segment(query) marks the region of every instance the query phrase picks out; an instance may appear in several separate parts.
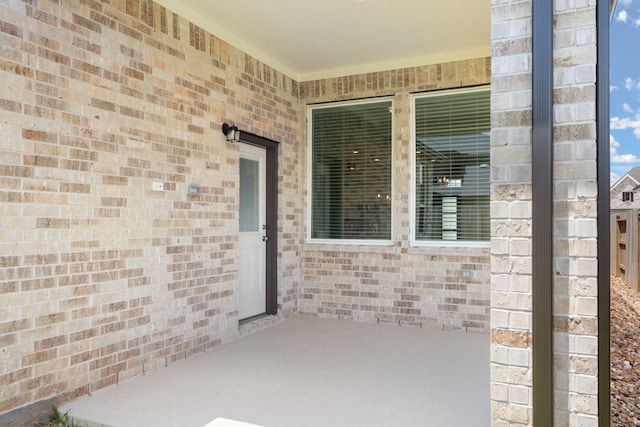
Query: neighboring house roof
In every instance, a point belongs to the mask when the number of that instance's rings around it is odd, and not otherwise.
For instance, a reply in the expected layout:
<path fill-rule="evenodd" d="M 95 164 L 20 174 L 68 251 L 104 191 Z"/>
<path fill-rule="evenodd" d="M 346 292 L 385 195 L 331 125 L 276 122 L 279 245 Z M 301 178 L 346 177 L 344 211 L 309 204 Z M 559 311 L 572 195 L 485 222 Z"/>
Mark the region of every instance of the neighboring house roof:
<path fill-rule="evenodd" d="M 613 191 L 617 186 L 625 181 L 625 178 L 629 178 L 633 181 L 634 181 L 636 185 L 640 185 L 640 167 L 635 167 L 630 170 L 615 183 L 613 185 L 610 189 L 610 191 Z"/>
<path fill-rule="evenodd" d="M 626 173 L 640 183 L 640 167 L 635 167 L 630 170 Z"/>

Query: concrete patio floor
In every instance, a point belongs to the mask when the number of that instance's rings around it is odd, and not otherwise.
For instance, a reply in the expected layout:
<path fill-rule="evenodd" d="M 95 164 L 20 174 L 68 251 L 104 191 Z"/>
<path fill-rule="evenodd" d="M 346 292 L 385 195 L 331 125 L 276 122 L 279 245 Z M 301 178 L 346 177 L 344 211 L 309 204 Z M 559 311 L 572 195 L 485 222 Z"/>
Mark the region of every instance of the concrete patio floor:
<path fill-rule="evenodd" d="M 166 427 L 241 426 L 245 423 L 273 427 L 485 427 L 490 425 L 489 378 L 489 335 L 484 334 L 372 324 L 299 316 L 138 378 L 73 401 L 59 408 L 78 421 L 88 422 L 92 426 L 119 427 Z"/>

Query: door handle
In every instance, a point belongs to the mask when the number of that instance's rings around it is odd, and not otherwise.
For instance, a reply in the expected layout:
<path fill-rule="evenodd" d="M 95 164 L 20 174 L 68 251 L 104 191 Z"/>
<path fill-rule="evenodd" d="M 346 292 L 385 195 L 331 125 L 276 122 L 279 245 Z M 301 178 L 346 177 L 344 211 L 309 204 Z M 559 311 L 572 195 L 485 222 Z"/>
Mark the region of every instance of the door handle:
<path fill-rule="evenodd" d="M 263 242 L 267 242 L 269 238 L 266 236 L 262 236 L 262 240 Z"/>

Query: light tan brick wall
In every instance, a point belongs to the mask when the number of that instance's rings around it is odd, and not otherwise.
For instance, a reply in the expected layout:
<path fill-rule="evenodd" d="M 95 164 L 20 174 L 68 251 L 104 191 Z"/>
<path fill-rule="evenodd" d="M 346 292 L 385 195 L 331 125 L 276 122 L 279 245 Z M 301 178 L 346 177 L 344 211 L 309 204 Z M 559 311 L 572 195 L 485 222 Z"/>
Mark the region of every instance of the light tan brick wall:
<path fill-rule="evenodd" d="M 528 426 L 532 424 L 531 365 L 532 335 L 531 263 L 531 89 L 531 1 L 511 1 L 507 2 L 492 2 L 492 74 L 491 199 L 491 229 L 492 233 L 491 254 L 491 409 L 492 427 L 517 426 Z"/>
<path fill-rule="evenodd" d="M 411 93 L 487 84 L 491 74 L 489 57 L 470 60 L 300 83 L 302 104 L 308 104 L 382 96 L 392 96 L 394 101 L 393 180 L 392 242 L 387 246 L 324 244 L 309 242 L 304 245 L 302 259 L 302 280 L 299 311 L 326 317 L 480 331 L 489 331 L 489 248 L 452 247 L 412 247 L 409 242 L 410 230 L 409 183 L 413 176 L 410 166 L 411 152 L 415 149 L 411 140 Z M 309 155 L 305 124 L 302 130 L 305 134 L 305 158 Z M 462 277 L 460 273 L 463 269 L 472 271 L 471 277 Z M 308 197 L 309 192 L 308 175 L 305 179 Z M 308 110 L 302 109 L 301 113 L 306 119 Z"/>
<path fill-rule="evenodd" d="M 555 311 L 554 316 L 555 332 L 554 341 L 555 351 L 556 425 L 598 427 L 598 397 L 597 358 L 598 354 L 597 281 L 597 220 L 596 105 L 596 1 L 560 1 L 555 3 L 554 58 L 554 158 L 554 205 Z"/>
<path fill-rule="evenodd" d="M 332 317 L 485 330 L 489 322 L 487 302 L 491 279 L 492 381 L 491 387 L 493 426 L 531 424 L 531 244 L 530 213 L 531 1 L 494 1 L 492 8 L 493 57 L 303 83 L 299 84 L 148 0 L 122 0 L 110 2 L 40 0 L 36 2 L 4 2 L 0 7 L 0 117 L 0 214 L 3 226 L 0 244 L 0 413 L 52 396 L 66 400 L 147 372 L 236 337 L 237 212 L 237 146 L 226 143 L 219 129 L 222 121 L 237 122 L 242 128 L 280 142 L 279 310 L 284 317 L 299 311 Z M 593 426 L 595 391 L 595 170 L 593 90 L 595 56 L 594 1 L 557 2 L 556 79 L 557 161 L 556 178 L 556 323 L 558 422 Z M 410 247 L 409 226 L 410 93 L 492 82 L 492 249 L 457 249 Z M 394 95 L 394 237 L 391 246 L 373 248 L 305 243 L 307 174 L 306 104 L 381 95 Z M 204 185 L 203 196 L 188 198 L 186 187 L 192 182 Z M 152 191 L 152 181 L 164 182 L 165 192 Z M 470 279 L 458 275 L 462 268 L 474 271 Z"/>
<path fill-rule="evenodd" d="M 299 170 L 298 83 L 248 56 L 219 39 L 148 0 L 102 2 L 71 0 L 1 3 L 0 10 L 0 221 L 0 413 L 52 396 L 67 400 L 139 375 L 238 336 L 236 279 L 237 273 L 238 146 L 226 142 L 220 130 L 222 122 L 236 122 L 243 129 L 280 142 L 280 231 L 278 308 L 283 317 L 296 312 L 301 224 L 300 187 L 294 171 Z M 186 187 L 191 183 L 202 184 L 203 195 L 189 198 Z M 152 191 L 153 181 L 164 182 L 165 191 Z"/>
<path fill-rule="evenodd" d="M 555 425 L 570 426 L 597 426 L 597 216 L 595 92 L 596 37 L 595 20 L 595 1 L 555 1 L 554 58 L 554 279 Z M 531 386 L 532 370 L 531 355 L 533 340 L 531 333 L 532 286 L 531 277 L 531 83 L 532 1 L 495 1 L 492 7 L 492 200 L 491 204 L 492 228 L 491 269 L 492 278 L 491 321 L 492 336 L 491 369 L 492 426 L 529 426 L 533 424 Z"/>

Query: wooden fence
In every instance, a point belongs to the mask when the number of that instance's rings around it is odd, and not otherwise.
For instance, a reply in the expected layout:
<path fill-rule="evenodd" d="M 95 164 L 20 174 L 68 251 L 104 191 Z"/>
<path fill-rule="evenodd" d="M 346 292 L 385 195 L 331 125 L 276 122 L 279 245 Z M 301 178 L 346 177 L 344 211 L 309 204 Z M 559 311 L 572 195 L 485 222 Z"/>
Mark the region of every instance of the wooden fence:
<path fill-rule="evenodd" d="M 640 211 L 636 209 L 620 212 L 611 213 L 611 231 L 610 235 L 611 243 L 610 259 L 611 267 L 611 273 L 616 276 L 624 279 L 625 284 L 638 293 L 639 253 L 638 248 L 639 242 L 640 220 Z"/>

